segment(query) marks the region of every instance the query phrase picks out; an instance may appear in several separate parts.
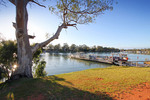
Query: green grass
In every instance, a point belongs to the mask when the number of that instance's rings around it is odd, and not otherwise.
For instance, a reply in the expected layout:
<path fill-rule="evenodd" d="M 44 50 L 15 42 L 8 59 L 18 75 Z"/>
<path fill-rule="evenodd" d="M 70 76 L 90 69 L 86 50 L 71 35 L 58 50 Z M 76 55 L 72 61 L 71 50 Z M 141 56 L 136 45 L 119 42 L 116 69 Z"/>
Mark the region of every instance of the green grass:
<path fill-rule="evenodd" d="M 130 67 L 124 67 L 112 66 L 114 67 L 104 68 L 100 68 L 92 69 L 76 72 L 66 74 L 58 75 L 56 76 L 59 77 L 63 78 L 67 81 L 71 82 L 73 84 L 72 86 L 77 88 L 83 90 L 89 91 L 95 93 L 93 92 L 99 91 L 110 92 L 108 93 L 112 92 L 125 90 L 126 88 L 136 86 L 138 84 L 145 82 L 149 82 L 150 80 L 150 68 L 146 68 Z M 59 82 L 62 84 L 67 86 L 70 85 L 63 82 Z"/>
<path fill-rule="evenodd" d="M 23 100 L 35 98 L 40 98 L 44 100 L 54 99 L 55 100 L 106 100 L 112 100 L 113 95 L 109 95 L 107 94 L 120 93 L 130 88 L 131 89 L 139 84 L 146 82 L 150 82 L 150 68 L 129 67 L 125 67 L 113 66 L 112 67 L 106 68 L 100 68 L 92 69 L 81 71 L 64 74 L 63 74 L 41 78 L 33 79 L 22 79 L 8 83 L 1 83 L 0 86 L 0 100 L 7 100 L 5 99 L 12 100 L 14 97 L 14 100 L 23 99 Z"/>

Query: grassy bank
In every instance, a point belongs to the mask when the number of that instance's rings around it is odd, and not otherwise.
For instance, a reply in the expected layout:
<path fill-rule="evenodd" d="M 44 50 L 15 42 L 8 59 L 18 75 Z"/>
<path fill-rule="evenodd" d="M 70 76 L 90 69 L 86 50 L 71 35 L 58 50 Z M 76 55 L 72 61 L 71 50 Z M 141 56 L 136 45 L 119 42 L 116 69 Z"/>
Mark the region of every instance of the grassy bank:
<path fill-rule="evenodd" d="M 28 99 L 30 100 L 32 99 L 37 100 L 35 99 L 43 100 L 47 99 L 54 100 L 83 100 L 109 100 L 113 99 L 115 93 L 120 93 L 126 90 L 127 89 L 131 89 L 135 87 L 139 84 L 146 82 L 150 82 L 150 68 L 127 67 L 122 67 L 114 66 L 113 67 L 105 68 L 100 68 L 92 69 L 64 74 L 52 76 L 44 77 L 46 78 L 28 79 L 23 79 L 15 81 L 8 83 L 4 83 L 0 84 L 0 100 L 10 99 L 10 98 L 15 100 L 20 99 L 24 100 Z"/>

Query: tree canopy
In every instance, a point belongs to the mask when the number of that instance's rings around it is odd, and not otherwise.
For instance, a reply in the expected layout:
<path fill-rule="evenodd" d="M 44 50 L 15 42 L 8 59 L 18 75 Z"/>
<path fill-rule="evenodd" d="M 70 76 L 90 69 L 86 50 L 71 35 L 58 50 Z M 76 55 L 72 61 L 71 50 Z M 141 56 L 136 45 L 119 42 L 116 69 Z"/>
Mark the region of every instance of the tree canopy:
<path fill-rule="evenodd" d="M 69 26 L 73 26 L 77 24 L 85 24 L 91 22 L 93 22 L 98 15 L 103 14 L 104 11 L 107 10 L 112 10 L 113 8 L 113 0 L 57 0 L 56 6 L 50 6 L 49 9 L 52 13 L 54 13 L 60 17 L 65 25 L 67 26 L 65 27 Z"/>
<path fill-rule="evenodd" d="M 53 45 L 51 44 L 48 45 L 47 51 L 50 52 L 117 52 L 121 51 L 117 48 L 107 47 L 97 46 L 93 46 L 91 47 L 84 44 L 82 45 L 77 45 L 73 44 L 70 46 L 66 43 L 64 43 L 62 47 L 60 44 Z"/>

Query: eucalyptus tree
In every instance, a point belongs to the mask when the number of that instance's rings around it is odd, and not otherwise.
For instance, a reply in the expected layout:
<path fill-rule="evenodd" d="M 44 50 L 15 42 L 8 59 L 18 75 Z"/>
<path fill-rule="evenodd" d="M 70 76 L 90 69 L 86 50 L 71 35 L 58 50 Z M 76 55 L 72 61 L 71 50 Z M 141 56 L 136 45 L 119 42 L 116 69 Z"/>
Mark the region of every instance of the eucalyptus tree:
<path fill-rule="evenodd" d="M 54 49 L 54 45 L 50 44 L 49 43 L 48 48 L 52 53 Z"/>
<path fill-rule="evenodd" d="M 70 51 L 72 52 L 76 52 L 77 50 L 77 46 L 74 44 L 73 43 L 70 47 Z"/>
<path fill-rule="evenodd" d="M 66 43 L 64 43 L 62 47 L 62 52 L 69 52 L 69 45 Z"/>
<path fill-rule="evenodd" d="M 59 26 L 54 35 L 45 41 L 41 43 L 37 43 L 35 46 L 31 46 L 28 40 L 35 37 L 33 36 L 28 35 L 27 27 L 28 19 L 27 5 L 29 2 L 34 3 L 42 7 L 46 7 L 37 2 L 39 1 L 37 0 L 9 0 L 16 8 L 16 22 L 13 22 L 13 25 L 16 30 L 17 49 L 18 62 L 18 66 L 14 73 L 12 74 L 11 79 L 17 79 L 23 77 L 33 78 L 32 77 L 32 61 L 33 55 L 38 49 L 43 47 L 47 45 L 52 41 L 58 38 L 62 29 L 64 28 L 68 28 L 70 26 L 76 27 L 77 24 L 85 24 L 91 22 L 93 22 L 98 15 L 103 14 L 104 11 L 107 10 L 112 10 L 112 8 L 113 0 L 52 0 L 54 1 L 51 0 L 51 2 L 56 2 L 56 5 L 52 6 L 49 7 L 50 11 L 51 11 L 59 16 L 62 20 L 62 24 Z M 1 3 L 5 3 L 5 1 L 3 0 L 1 0 Z M 43 0 L 45 1 L 47 0 Z"/>
<path fill-rule="evenodd" d="M 54 46 L 54 51 L 56 52 L 60 52 L 61 50 L 61 46 L 62 45 L 58 44 Z"/>

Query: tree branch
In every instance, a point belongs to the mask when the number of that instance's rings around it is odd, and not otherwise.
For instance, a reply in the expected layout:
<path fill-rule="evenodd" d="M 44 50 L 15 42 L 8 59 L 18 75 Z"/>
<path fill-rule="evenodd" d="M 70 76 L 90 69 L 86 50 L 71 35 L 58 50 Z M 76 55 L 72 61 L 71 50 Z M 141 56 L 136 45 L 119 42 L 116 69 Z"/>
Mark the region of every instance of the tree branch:
<path fill-rule="evenodd" d="M 17 26 L 16 23 L 12 22 L 13 24 L 13 26 L 16 30 Z"/>
<path fill-rule="evenodd" d="M 16 5 L 15 0 L 9 0 L 12 4 Z"/>
<path fill-rule="evenodd" d="M 36 36 L 28 35 L 29 39 L 34 39 L 35 37 Z"/>
<path fill-rule="evenodd" d="M 33 0 L 29 0 L 29 1 L 34 3 L 42 7 L 46 8 L 46 6 L 42 5 L 37 2 Z"/>
<path fill-rule="evenodd" d="M 66 26 L 75 26 L 77 24 L 66 24 Z"/>
<path fill-rule="evenodd" d="M 61 31 L 65 26 L 63 23 L 62 25 L 58 27 L 57 31 L 52 37 L 45 41 L 41 43 L 39 43 L 32 47 L 32 54 L 34 54 L 38 49 L 43 47 L 50 43 L 52 41 L 56 39 L 58 39 L 59 36 Z"/>

